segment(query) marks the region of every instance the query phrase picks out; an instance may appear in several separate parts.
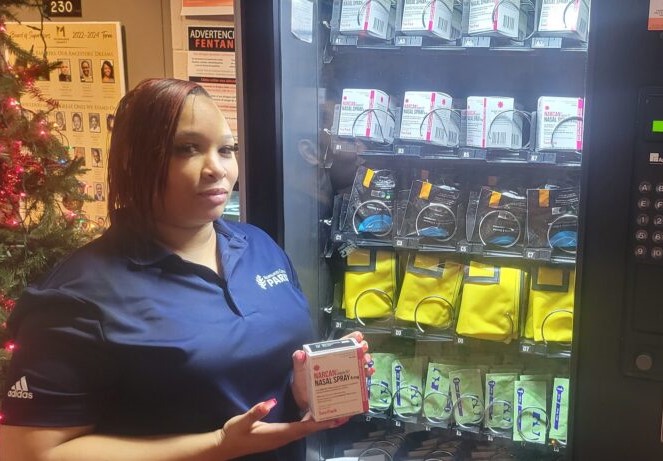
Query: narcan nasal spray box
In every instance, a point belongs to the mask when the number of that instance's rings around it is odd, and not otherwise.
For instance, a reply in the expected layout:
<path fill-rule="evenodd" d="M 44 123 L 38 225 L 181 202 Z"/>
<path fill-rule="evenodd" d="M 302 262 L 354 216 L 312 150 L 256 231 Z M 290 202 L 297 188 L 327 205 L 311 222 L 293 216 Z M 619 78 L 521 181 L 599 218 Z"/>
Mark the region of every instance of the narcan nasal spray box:
<path fill-rule="evenodd" d="M 567 35 L 578 39 L 582 41 L 587 41 L 589 25 L 589 6 L 586 0 L 542 0 L 537 31 L 544 34 L 549 33 L 555 35 Z"/>
<path fill-rule="evenodd" d="M 470 147 L 502 149 L 522 149 L 522 139 L 523 117 L 518 113 L 514 98 L 508 97 L 499 97 L 469 96 L 467 100 L 466 121 L 466 144 Z"/>
<path fill-rule="evenodd" d="M 320 421 L 351 416 L 368 411 L 368 398 L 362 346 L 353 337 L 307 344 L 302 347 L 306 354 L 307 388 L 309 403 L 309 409 L 314 419 Z"/>
<path fill-rule="evenodd" d="M 342 0 L 339 30 L 342 34 L 365 35 L 380 39 L 388 39 L 393 32 L 393 17 L 391 5 L 391 0 Z"/>
<path fill-rule="evenodd" d="M 510 38 L 517 38 L 521 29 L 521 22 L 520 0 L 511 0 L 502 2 L 498 2 L 494 0 L 464 0 L 463 5 L 467 29 L 469 35 L 481 34 L 494 35 Z"/>
<path fill-rule="evenodd" d="M 338 136 L 343 137 L 350 137 L 385 143 L 393 143 L 395 119 L 389 114 L 390 108 L 390 96 L 383 91 L 375 89 L 365 89 L 347 88 L 343 90 L 339 119 Z"/>
<path fill-rule="evenodd" d="M 452 97 L 448 94 L 442 92 L 426 91 L 407 91 L 404 95 L 399 138 L 405 140 L 421 141 L 447 147 L 454 147 L 458 144 L 460 125 L 459 115 L 452 112 Z"/>
<path fill-rule="evenodd" d="M 462 14 L 460 10 L 454 8 L 454 0 L 404 0 L 401 25 L 401 32 L 405 34 L 424 34 L 436 36 L 448 40 L 454 40 L 460 37 L 461 33 Z"/>
<path fill-rule="evenodd" d="M 584 98 L 563 97 L 541 96 L 538 100 L 537 108 L 536 145 L 536 150 L 567 150 L 582 151 L 583 139 Z"/>

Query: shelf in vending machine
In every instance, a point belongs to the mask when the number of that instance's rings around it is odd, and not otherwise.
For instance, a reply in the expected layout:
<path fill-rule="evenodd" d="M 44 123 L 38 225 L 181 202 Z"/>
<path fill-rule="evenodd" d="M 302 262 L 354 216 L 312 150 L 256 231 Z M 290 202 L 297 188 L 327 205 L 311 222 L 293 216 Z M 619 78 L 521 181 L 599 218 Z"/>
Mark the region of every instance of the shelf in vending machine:
<path fill-rule="evenodd" d="M 452 244 L 447 244 L 443 242 L 436 243 L 433 238 L 422 237 L 418 236 L 397 236 L 393 238 L 393 245 L 395 249 L 411 250 L 415 250 L 423 252 L 450 253 L 454 254 L 458 252 L 456 245 Z"/>
<path fill-rule="evenodd" d="M 344 332 L 360 330 L 367 334 L 392 335 L 392 317 L 380 318 L 369 318 L 363 319 L 356 317 L 350 318 L 344 314 L 344 309 L 334 306 L 332 310 L 332 314 L 331 325 L 332 329 L 331 336 L 334 336 L 338 332 Z"/>
<path fill-rule="evenodd" d="M 518 347 L 520 352 L 524 354 L 528 354 L 537 355 L 549 358 L 558 359 L 570 359 L 571 355 L 571 345 L 551 342 L 537 342 L 527 339 L 521 339 Z"/>
<path fill-rule="evenodd" d="M 491 42 L 491 37 L 469 36 L 462 37 L 455 43 L 434 43 L 423 41 L 421 37 L 411 36 L 396 36 L 392 42 L 378 41 L 358 37 L 335 35 L 330 40 L 333 49 L 327 51 L 328 55 L 327 60 L 332 60 L 334 55 L 349 54 L 372 52 L 378 53 L 382 52 L 393 54 L 399 53 L 425 56 L 431 53 L 478 57 L 494 55 L 522 55 L 530 57 L 546 56 L 552 53 L 575 54 L 581 56 L 586 55 L 588 51 L 586 44 L 564 40 L 559 37 L 534 37 L 523 43 L 499 43 Z"/>
<path fill-rule="evenodd" d="M 494 352 L 500 352 L 511 353 L 519 351 L 517 341 L 513 340 L 506 342 L 475 338 L 456 334 L 454 337 L 454 344 L 464 347 L 486 350 L 490 350 Z"/>
<path fill-rule="evenodd" d="M 572 169 L 578 169 L 581 167 L 582 157 L 582 153 L 574 150 L 561 150 L 557 151 L 547 150 L 542 150 L 540 151 L 534 150 L 528 152 L 527 162 L 536 165 L 556 165 Z"/>
<path fill-rule="evenodd" d="M 506 263 L 513 263 L 514 260 L 522 260 L 522 245 L 517 244 L 510 248 L 496 248 L 490 245 L 485 245 L 479 242 L 474 242 L 462 241 L 457 244 L 457 253 L 483 258 L 490 258 L 493 262 L 501 260 Z"/>
<path fill-rule="evenodd" d="M 523 259 L 534 262 L 549 263 L 560 265 L 575 265 L 576 261 L 576 256 L 575 252 L 571 253 L 562 253 L 550 247 L 543 248 L 531 247 L 526 246 L 523 250 L 522 255 Z"/>
<path fill-rule="evenodd" d="M 417 341 L 451 342 L 455 341 L 455 335 L 451 327 L 444 329 L 436 329 L 434 328 L 424 329 L 420 326 L 400 325 L 396 323 L 392 327 L 392 333 L 394 337 L 413 339 Z"/>
<path fill-rule="evenodd" d="M 359 247 L 382 248 L 392 248 L 393 246 L 391 240 L 385 240 L 377 238 L 365 237 L 351 232 L 333 231 L 331 235 L 331 238 L 334 243 L 345 244 L 345 247 L 351 247 L 355 248 Z"/>
<path fill-rule="evenodd" d="M 411 156 L 417 158 L 441 158 L 456 159 L 458 158 L 458 154 L 455 148 L 438 146 L 430 144 L 418 143 L 420 144 L 409 143 L 401 141 L 396 141 L 394 144 L 393 150 L 396 155 Z"/>
<path fill-rule="evenodd" d="M 394 43 L 397 47 L 410 48 L 425 50 L 448 51 L 453 52 L 462 51 L 465 49 L 459 45 L 459 39 L 446 41 L 444 40 L 438 40 L 430 37 L 419 35 L 402 35 L 397 35 L 394 39 Z"/>
<path fill-rule="evenodd" d="M 397 142 L 392 146 L 369 146 L 348 140 L 333 143 L 334 152 L 353 153 L 362 158 L 369 159 L 387 161 L 419 160 L 429 162 L 439 162 L 451 165 L 475 165 L 481 163 L 492 165 L 505 165 L 520 168 L 555 168 L 572 171 L 581 169 L 582 153 L 575 151 L 539 151 L 527 149 L 513 150 L 491 149 L 468 147 L 443 148 L 438 146 Z"/>

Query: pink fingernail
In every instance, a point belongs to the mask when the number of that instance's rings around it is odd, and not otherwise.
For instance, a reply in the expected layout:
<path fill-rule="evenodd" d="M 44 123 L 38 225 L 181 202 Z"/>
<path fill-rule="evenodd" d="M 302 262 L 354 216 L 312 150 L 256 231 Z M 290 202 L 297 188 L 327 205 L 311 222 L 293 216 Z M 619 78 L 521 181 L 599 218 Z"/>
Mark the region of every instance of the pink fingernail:
<path fill-rule="evenodd" d="M 277 401 L 276 398 L 271 398 L 271 399 L 263 403 L 263 407 L 268 411 L 275 407 L 277 405 Z"/>

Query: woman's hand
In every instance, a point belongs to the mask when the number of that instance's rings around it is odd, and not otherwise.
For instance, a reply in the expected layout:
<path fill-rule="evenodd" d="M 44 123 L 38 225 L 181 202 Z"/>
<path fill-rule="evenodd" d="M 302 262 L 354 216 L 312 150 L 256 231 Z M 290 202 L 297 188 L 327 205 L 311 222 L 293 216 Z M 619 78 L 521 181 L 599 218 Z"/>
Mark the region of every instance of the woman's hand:
<path fill-rule="evenodd" d="M 218 459 L 232 459 L 249 454 L 273 450 L 277 448 L 321 430 L 331 429 L 346 423 L 349 418 L 342 418 L 319 422 L 314 421 L 308 412 L 299 422 L 285 423 L 266 423 L 261 421 L 277 403 L 275 399 L 257 404 L 247 412 L 229 419 L 217 433 Z"/>
<path fill-rule="evenodd" d="M 306 357 L 305 351 L 298 350 L 293 353 L 293 375 L 291 389 L 295 400 L 298 406 L 302 410 L 308 410 L 308 399 L 306 385 L 306 371 L 305 367 Z M 373 363 L 370 354 L 368 353 L 369 347 L 368 343 L 365 341 L 362 332 L 355 331 L 342 337 L 345 338 L 354 338 L 357 342 L 361 344 L 364 353 L 363 358 L 366 375 L 371 376 L 374 372 Z"/>

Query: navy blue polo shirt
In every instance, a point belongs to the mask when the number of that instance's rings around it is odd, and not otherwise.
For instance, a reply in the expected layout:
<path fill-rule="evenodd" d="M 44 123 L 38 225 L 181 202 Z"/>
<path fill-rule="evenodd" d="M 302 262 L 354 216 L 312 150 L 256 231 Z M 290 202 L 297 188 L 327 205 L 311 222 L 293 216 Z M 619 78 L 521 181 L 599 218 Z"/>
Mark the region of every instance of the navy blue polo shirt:
<path fill-rule="evenodd" d="M 6 424 L 29 426 L 72 426 L 94 424 L 101 433 L 136 435 L 207 432 L 220 428 L 228 418 L 244 412 L 260 401 L 276 398 L 279 402 L 264 421 L 295 421 L 299 414 L 289 388 L 293 352 L 313 339 L 308 306 L 288 257 L 264 232 L 250 225 L 219 220 L 214 223 L 220 254 L 222 277 L 206 267 L 191 263 L 155 243 L 137 245 L 136 237 L 123 223 L 114 224 L 104 235 L 71 254 L 40 282 L 26 290 L 10 317 L 9 328 L 17 344 L 10 368 L 2 409 Z M 292 445 L 278 454 L 254 456 L 246 459 L 303 460 Z"/>

